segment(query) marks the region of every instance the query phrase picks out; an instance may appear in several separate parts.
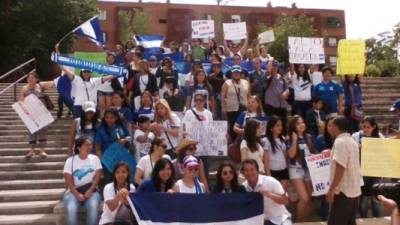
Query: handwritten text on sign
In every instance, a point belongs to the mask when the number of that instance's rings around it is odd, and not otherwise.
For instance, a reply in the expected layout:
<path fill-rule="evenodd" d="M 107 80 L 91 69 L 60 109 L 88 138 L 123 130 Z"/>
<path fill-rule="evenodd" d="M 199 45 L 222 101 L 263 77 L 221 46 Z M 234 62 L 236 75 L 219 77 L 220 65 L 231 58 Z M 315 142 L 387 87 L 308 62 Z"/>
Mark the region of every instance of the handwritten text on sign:
<path fill-rule="evenodd" d="M 30 132 L 32 134 L 41 129 L 51 124 L 54 120 L 51 114 L 40 100 L 35 95 L 31 94 L 25 97 L 23 101 L 19 101 L 13 104 L 12 106 L 19 116 L 24 123 L 27 128 Z"/>
<path fill-rule="evenodd" d="M 227 141 L 226 137 L 227 131 L 227 121 L 215 121 L 209 122 L 194 121 L 185 124 L 185 128 L 189 138 L 195 140 L 199 141 L 196 152 L 197 156 L 227 156 Z"/>
<path fill-rule="evenodd" d="M 360 74 L 360 75 L 364 74 L 365 68 L 365 60 L 366 62 L 365 53 L 365 40 L 339 40 L 338 50 L 337 69 L 337 74 L 341 75 L 352 74 Z"/>
<path fill-rule="evenodd" d="M 199 39 L 208 38 L 214 38 L 215 34 L 214 27 L 214 21 L 212 20 L 194 20 L 196 21 L 192 21 L 192 38 L 201 38 Z"/>
<path fill-rule="evenodd" d="M 247 37 L 247 30 L 245 21 L 240 23 L 223 23 L 223 27 L 224 37 L 225 40 L 237 40 L 246 39 Z"/>
<path fill-rule="evenodd" d="M 313 190 L 313 196 L 318 196 L 326 194 L 328 192 L 330 183 L 329 178 L 330 180 L 330 167 L 331 161 L 330 156 L 330 152 L 324 152 L 319 154 L 306 157 L 307 166 L 308 166 L 312 182 Z"/>
<path fill-rule="evenodd" d="M 290 63 L 296 63 L 301 64 L 299 63 L 310 64 L 325 64 L 325 57 L 323 45 L 323 38 L 315 38 L 293 37 L 288 37 L 289 51 L 289 59 Z"/>

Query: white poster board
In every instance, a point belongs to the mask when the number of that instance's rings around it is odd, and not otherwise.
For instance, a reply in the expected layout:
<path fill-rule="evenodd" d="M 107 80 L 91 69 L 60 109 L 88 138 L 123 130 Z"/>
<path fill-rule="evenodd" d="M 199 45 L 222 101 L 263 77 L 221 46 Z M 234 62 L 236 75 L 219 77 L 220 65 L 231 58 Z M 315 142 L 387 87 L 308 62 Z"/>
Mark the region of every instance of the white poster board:
<path fill-rule="evenodd" d="M 197 144 L 196 156 L 227 156 L 227 121 L 215 121 L 209 122 L 193 121 L 189 123 L 185 123 L 185 129 L 188 134 L 188 139 L 196 140 L 200 143 Z"/>
<path fill-rule="evenodd" d="M 323 47 L 324 43 L 323 38 L 314 38 L 294 37 L 288 37 L 289 51 L 289 62 L 297 64 L 325 64 L 325 56 Z"/>
<path fill-rule="evenodd" d="M 193 21 L 192 22 L 192 38 L 204 39 L 213 38 L 215 37 L 215 32 L 214 21 L 212 20 L 195 20 Z"/>
<path fill-rule="evenodd" d="M 273 30 L 269 30 L 264 32 L 258 35 L 259 41 L 260 44 L 269 43 L 274 41 L 275 39 L 274 33 Z"/>
<path fill-rule="evenodd" d="M 12 106 L 26 126 L 30 132 L 32 134 L 44 127 L 45 127 L 54 122 L 54 118 L 41 101 L 40 101 L 35 95 L 31 94 L 25 97 L 23 101 L 19 101 L 13 104 Z"/>
<path fill-rule="evenodd" d="M 319 196 L 324 195 L 328 192 L 330 184 L 330 165 L 331 163 L 330 152 L 324 152 L 319 154 L 310 156 L 305 158 L 307 163 L 308 168 L 310 173 L 313 189 L 313 191 L 312 195 L 315 196 Z"/>
<path fill-rule="evenodd" d="M 237 40 L 246 39 L 247 37 L 247 33 L 246 22 L 243 22 L 239 23 L 223 23 L 223 27 L 224 37 L 225 40 Z"/>

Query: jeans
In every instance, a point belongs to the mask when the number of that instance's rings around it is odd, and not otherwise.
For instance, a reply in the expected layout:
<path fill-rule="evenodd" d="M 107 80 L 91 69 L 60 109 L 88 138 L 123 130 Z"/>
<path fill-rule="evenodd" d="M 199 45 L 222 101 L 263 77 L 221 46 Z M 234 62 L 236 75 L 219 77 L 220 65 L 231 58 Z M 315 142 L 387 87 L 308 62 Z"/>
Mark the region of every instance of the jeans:
<path fill-rule="evenodd" d="M 368 201 L 371 200 L 372 213 L 373 217 L 380 217 L 380 207 L 379 202 L 378 202 L 371 196 L 361 196 L 360 199 L 360 205 L 359 210 L 361 218 L 367 218 L 368 216 Z"/>
<path fill-rule="evenodd" d="M 305 119 L 306 114 L 308 110 L 312 108 L 312 106 L 311 101 L 294 101 L 293 105 L 293 109 L 294 113 L 300 116 L 304 119 Z"/>
<path fill-rule="evenodd" d="M 74 119 L 77 118 L 81 117 L 82 110 L 82 106 L 80 105 L 74 105 L 73 108 L 73 115 Z"/>
<path fill-rule="evenodd" d="M 73 101 L 71 99 L 67 99 L 60 95 L 58 97 L 58 111 L 57 116 L 60 117 L 61 117 L 63 110 L 63 106 L 64 104 L 68 107 L 69 111 L 73 112 Z"/>
<path fill-rule="evenodd" d="M 98 223 L 99 218 L 98 207 L 101 202 L 101 197 L 99 193 L 98 192 L 94 192 L 91 197 L 87 200 L 83 202 L 80 202 L 72 192 L 67 191 L 64 195 L 64 207 L 66 219 L 66 224 L 69 225 L 79 225 L 79 210 L 82 203 L 85 208 L 86 208 L 87 216 L 85 225 L 97 225 Z"/>
<path fill-rule="evenodd" d="M 267 220 L 264 221 L 264 225 L 291 225 L 293 224 L 290 218 L 287 218 L 286 220 L 279 224 L 272 223 L 271 221 Z"/>

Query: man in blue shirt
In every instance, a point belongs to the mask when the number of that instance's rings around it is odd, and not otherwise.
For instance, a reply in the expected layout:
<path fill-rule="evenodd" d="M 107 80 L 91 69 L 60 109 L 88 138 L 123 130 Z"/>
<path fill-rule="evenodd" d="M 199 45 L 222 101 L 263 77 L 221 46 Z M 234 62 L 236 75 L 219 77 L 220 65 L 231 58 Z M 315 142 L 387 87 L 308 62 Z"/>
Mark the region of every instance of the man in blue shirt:
<path fill-rule="evenodd" d="M 327 116 L 328 115 L 335 116 L 339 114 L 343 114 L 344 110 L 343 99 L 344 101 L 343 92 L 343 88 L 336 82 L 332 81 L 333 71 L 330 67 L 326 67 L 322 70 L 323 76 L 323 81 L 313 88 L 313 97 L 317 97 L 323 100 L 324 104 L 323 110 Z"/>

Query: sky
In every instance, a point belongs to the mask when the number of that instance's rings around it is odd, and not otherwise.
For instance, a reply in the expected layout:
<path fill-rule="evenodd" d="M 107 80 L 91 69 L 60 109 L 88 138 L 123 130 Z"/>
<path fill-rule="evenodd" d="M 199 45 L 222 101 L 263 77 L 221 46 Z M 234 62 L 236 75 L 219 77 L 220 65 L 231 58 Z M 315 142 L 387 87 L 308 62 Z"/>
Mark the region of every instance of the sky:
<path fill-rule="evenodd" d="M 375 37 L 380 33 L 391 30 L 397 23 L 400 23 L 400 0 L 381 0 L 377 1 L 369 0 L 223 0 L 222 4 L 229 5 L 256 6 L 266 6 L 267 2 L 271 1 L 273 7 L 279 6 L 290 7 L 293 2 L 296 2 L 298 8 L 311 8 L 334 9 L 340 9 L 345 10 L 347 38 L 356 39 L 366 39 L 371 37 Z M 199 2 L 202 4 L 215 4 L 216 0 L 171 0 L 172 3 L 177 3 L 198 4 Z M 143 0 L 143 2 L 165 2 L 165 0 Z M 109 1 L 128 1 L 137 2 L 137 0 L 106 0 Z"/>

